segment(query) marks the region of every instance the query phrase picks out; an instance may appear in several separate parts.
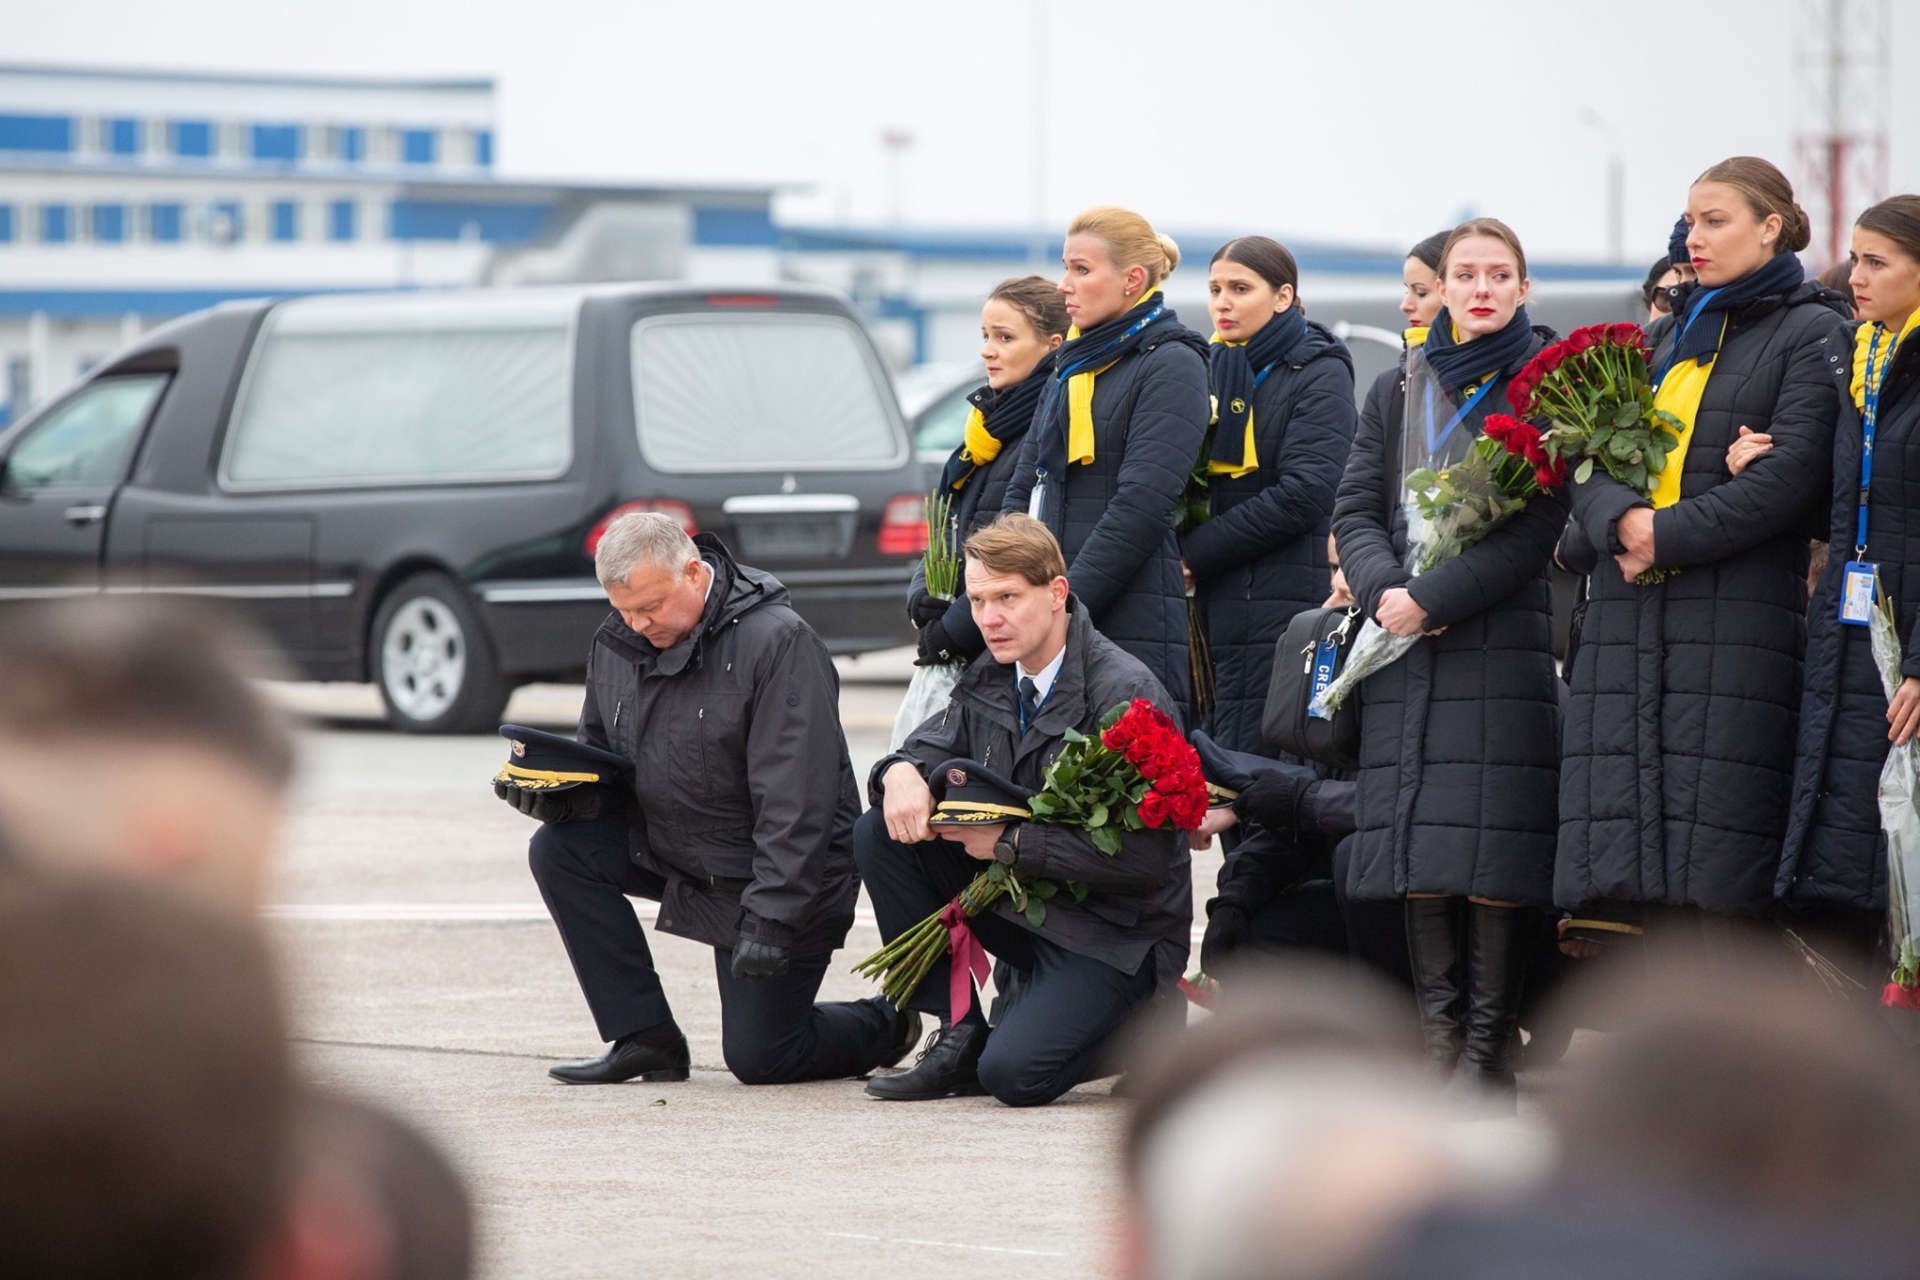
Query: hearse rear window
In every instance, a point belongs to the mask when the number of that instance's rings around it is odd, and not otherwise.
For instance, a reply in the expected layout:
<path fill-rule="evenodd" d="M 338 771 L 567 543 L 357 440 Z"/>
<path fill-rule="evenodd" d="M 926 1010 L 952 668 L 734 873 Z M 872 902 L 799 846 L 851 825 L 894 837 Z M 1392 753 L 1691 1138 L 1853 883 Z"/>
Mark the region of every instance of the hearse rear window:
<path fill-rule="evenodd" d="M 886 375 L 861 331 L 849 320 L 831 315 L 765 314 L 688 314 L 645 319 L 635 325 L 630 345 L 636 420 L 642 455 L 656 469 L 666 472 L 875 468 L 898 466 L 905 458 L 904 438 L 888 403 Z"/>
<path fill-rule="evenodd" d="M 234 489 L 468 482 L 551 478 L 564 473 L 570 463 L 573 320 L 577 304 L 560 299 L 520 297 L 507 306 L 464 300 L 315 298 L 286 303 L 271 312 L 251 357 L 227 441 L 221 481 Z"/>

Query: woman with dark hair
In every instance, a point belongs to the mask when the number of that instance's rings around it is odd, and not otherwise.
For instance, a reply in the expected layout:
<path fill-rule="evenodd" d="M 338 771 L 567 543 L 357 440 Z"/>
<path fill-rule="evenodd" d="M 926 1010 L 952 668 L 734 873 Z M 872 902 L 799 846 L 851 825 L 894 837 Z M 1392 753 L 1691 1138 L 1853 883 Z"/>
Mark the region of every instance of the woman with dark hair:
<path fill-rule="evenodd" d="M 1558 686 L 1552 653 L 1548 568 L 1566 513 L 1556 494 L 1543 493 L 1454 558 L 1414 577 L 1409 567 L 1403 476 L 1415 468 L 1444 464 L 1466 452 L 1515 376 L 1551 336 L 1531 327 L 1524 304 L 1529 290 L 1523 249 L 1511 229 L 1494 219 L 1476 219 L 1453 230 L 1440 257 L 1444 306 L 1385 398 L 1369 397 L 1338 493 L 1333 524 L 1344 574 L 1362 610 L 1394 635 L 1425 637 L 1403 657 L 1359 685 L 1361 732 L 1354 845 L 1348 873 L 1349 896 L 1358 901 L 1404 901 L 1409 954 L 1427 1054 L 1434 1065 L 1506 1090 L 1514 1083 L 1509 1054 L 1539 920 L 1534 910 L 1550 902 L 1555 841 Z"/>
<path fill-rule="evenodd" d="M 1599 471 L 1570 490 L 1580 538 L 1568 540 L 1573 569 L 1591 574 L 1589 603 L 1568 679 L 1571 691 L 1562 758 L 1556 900 L 1599 929 L 1703 927 L 1699 917 L 1756 917 L 1771 907 L 1788 814 L 1805 629 L 1806 523 L 1827 492 L 1835 428 L 1846 393 L 1850 334 L 1829 293 L 1807 279 L 1795 254 L 1809 243 L 1808 221 L 1783 174 L 1763 159 L 1736 157 L 1712 166 L 1693 183 L 1675 241 L 1698 275 L 1673 314 L 1649 328 L 1657 407 L 1678 417 L 1681 437 L 1647 499 Z M 1742 426 L 1770 437 L 1773 448 L 1733 476 L 1725 459 Z"/>
<path fill-rule="evenodd" d="M 1345 346 L 1323 326 L 1307 319 L 1299 299 L 1295 258 L 1282 245 L 1262 235 L 1233 239 L 1217 251 L 1210 264 L 1208 290 L 1215 331 L 1210 349 L 1210 375 L 1217 419 L 1206 465 L 1211 516 L 1184 534 L 1181 557 L 1195 589 L 1214 667 L 1215 702 L 1205 725 L 1214 742 L 1236 751 L 1265 751 L 1260 725 L 1276 640 L 1296 613 L 1320 605 L 1330 588 L 1325 548 L 1334 495 L 1351 444 L 1356 416 L 1351 358 Z"/>
<path fill-rule="evenodd" d="M 1403 265 L 1403 283 L 1405 291 L 1399 308 L 1407 321 L 1406 339 L 1409 345 L 1417 345 L 1425 340 L 1427 328 L 1443 303 L 1439 275 L 1442 251 L 1451 232 L 1447 230 L 1433 234 L 1419 242 L 1409 251 Z"/>
<path fill-rule="evenodd" d="M 1810 604 L 1805 676 L 1789 822 L 1774 888 L 1809 933 L 1836 942 L 1870 974 L 1876 936 L 1888 904 L 1887 864 L 1878 805 L 1878 781 L 1890 743 L 1910 741 L 1920 723 L 1920 344 L 1909 337 L 1920 324 L 1920 196 L 1908 194 L 1882 201 L 1859 216 L 1852 234 L 1850 282 L 1860 319 L 1850 362 L 1852 413 L 1835 433 L 1828 564 Z M 1868 628 L 1843 615 L 1842 598 L 1850 564 L 1876 565 L 1880 590 L 1893 604 L 1905 642 L 1902 682 L 1890 708 L 1873 658 Z M 1743 471 L 1772 450 L 1773 441 L 1754 435 L 1733 446 L 1746 457 L 1729 459 Z"/>
<path fill-rule="evenodd" d="M 1062 252 L 1064 272 L 1059 288 L 1074 326 L 1060 349 L 1006 491 L 1002 510 L 1024 512 L 1046 523 L 1062 546 L 1074 595 L 1098 631 L 1145 664 L 1165 688 L 1183 725 L 1188 718 L 1191 681 L 1188 650 L 1188 609 L 1174 528 L 1175 513 L 1204 439 L 1210 415 L 1204 339 L 1180 323 L 1161 286 L 1180 261 L 1178 247 L 1134 211 L 1103 206 L 1084 212 L 1071 222 Z"/>
<path fill-rule="evenodd" d="M 986 383 L 967 397 L 973 406 L 966 423 L 965 437 L 943 467 L 937 491 L 951 498 L 952 545 L 958 547 L 975 527 L 998 516 L 1023 441 L 1051 370 L 1052 360 L 1070 326 L 1058 288 L 1041 276 L 1028 276 L 1001 281 L 981 309 L 981 327 Z M 923 566 L 916 567 L 909 593 L 909 612 L 919 629 L 919 663 L 966 662 L 983 652 L 984 644 L 963 590 L 950 600 L 929 595 Z"/>

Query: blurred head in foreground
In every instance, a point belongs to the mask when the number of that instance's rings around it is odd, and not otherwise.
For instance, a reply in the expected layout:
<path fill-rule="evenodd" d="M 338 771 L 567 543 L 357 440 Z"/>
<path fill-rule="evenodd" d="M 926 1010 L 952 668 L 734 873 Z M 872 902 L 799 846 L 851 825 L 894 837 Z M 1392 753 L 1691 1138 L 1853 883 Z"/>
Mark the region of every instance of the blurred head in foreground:
<path fill-rule="evenodd" d="M 1298 964 L 1241 976 L 1224 994 L 1218 1013 L 1163 1047 L 1138 1073 L 1139 1104 L 1125 1136 L 1125 1161 L 1130 1204 L 1121 1245 L 1123 1275 L 1164 1280 L 1236 1280 L 1241 1277 L 1330 1277 L 1348 1275 L 1400 1221 L 1441 1201 L 1515 1195 L 1541 1172 L 1547 1152 L 1537 1136 L 1515 1123 L 1478 1120 L 1443 1095 L 1421 1069 L 1414 1021 L 1403 1000 L 1343 969 Z"/>
<path fill-rule="evenodd" d="M 163 888 L 122 877 L 83 877 L 28 868 L 0 877 L 0 1275 L 13 1280 L 94 1280 L 139 1275 L 218 1280 L 260 1274 L 283 1210 L 292 1090 L 285 1027 L 267 949 L 252 924 Z"/>
<path fill-rule="evenodd" d="M 472 1273 L 472 1205 L 461 1177 L 437 1147 L 406 1121 L 365 1101 L 318 1089 L 307 1089 L 296 1104 L 292 1186 L 285 1231 L 274 1274 L 284 1280 L 464 1280 Z"/>
<path fill-rule="evenodd" d="M 151 599 L 106 598 L 44 606 L 11 615 L 0 633 L 0 841 L 25 856 L 161 876 L 204 899 L 250 910 L 261 902 L 293 761 L 291 737 L 280 717 L 251 682 L 246 654 L 266 646 L 219 615 L 188 603 Z"/>

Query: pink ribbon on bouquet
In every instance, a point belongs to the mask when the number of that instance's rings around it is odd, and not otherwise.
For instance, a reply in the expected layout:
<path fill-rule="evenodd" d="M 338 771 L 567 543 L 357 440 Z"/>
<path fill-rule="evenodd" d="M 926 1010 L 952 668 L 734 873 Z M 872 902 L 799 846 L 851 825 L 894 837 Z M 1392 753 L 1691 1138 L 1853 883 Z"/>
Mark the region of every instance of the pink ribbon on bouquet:
<path fill-rule="evenodd" d="M 956 896 L 941 912 L 940 923 L 948 932 L 950 948 L 950 1024 L 957 1025 L 971 1009 L 973 1000 L 973 986 L 975 980 L 984 985 L 990 977 L 991 969 L 985 949 L 969 927 L 960 897 Z"/>

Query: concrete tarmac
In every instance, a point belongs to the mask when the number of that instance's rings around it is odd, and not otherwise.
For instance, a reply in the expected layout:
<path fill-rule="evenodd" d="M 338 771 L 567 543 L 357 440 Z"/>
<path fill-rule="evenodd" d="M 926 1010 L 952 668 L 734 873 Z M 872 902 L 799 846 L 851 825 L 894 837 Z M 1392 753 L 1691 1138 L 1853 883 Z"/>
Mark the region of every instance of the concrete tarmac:
<path fill-rule="evenodd" d="M 1108 1097 L 1111 1081 L 1084 1086 L 1049 1108 L 1013 1111 L 985 1098 L 893 1105 L 868 1099 L 856 1081 L 749 1089 L 723 1070 L 711 949 L 649 932 L 660 971 L 693 1051 L 694 1077 L 685 1084 L 568 1088 L 545 1076 L 550 1063 L 601 1051 L 563 951 L 526 869 L 525 846 L 534 824 L 493 797 L 489 779 L 505 756 L 498 737 L 416 738 L 385 731 L 374 690 L 360 686 L 282 685 L 275 692 L 302 716 L 302 770 L 269 917 L 284 958 L 302 1058 L 314 1078 L 384 1101 L 425 1126 L 466 1169 L 478 1205 L 484 1277 L 940 1277 L 1108 1275 L 1117 1209 L 1115 1150 L 1124 1104 Z M 911 655 L 898 652 L 842 662 L 842 710 L 860 776 L 885 749 Z M 563 730 L 573 725 L 582 691 L 576 686 L 534 686 L 517 693 L 507 718 Z M 874 989 L 848 969 L 880 942 L 863 900 L 861 916 L 822 989 L 824 999 L 860 998 Z M 1210 895 L 1218 857 L 1196 855 L 1197 903 Z"/>

